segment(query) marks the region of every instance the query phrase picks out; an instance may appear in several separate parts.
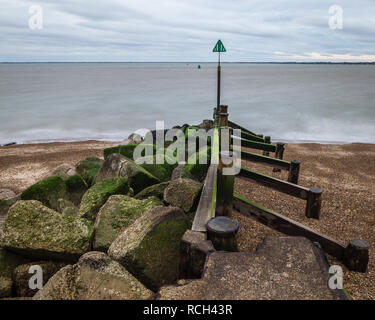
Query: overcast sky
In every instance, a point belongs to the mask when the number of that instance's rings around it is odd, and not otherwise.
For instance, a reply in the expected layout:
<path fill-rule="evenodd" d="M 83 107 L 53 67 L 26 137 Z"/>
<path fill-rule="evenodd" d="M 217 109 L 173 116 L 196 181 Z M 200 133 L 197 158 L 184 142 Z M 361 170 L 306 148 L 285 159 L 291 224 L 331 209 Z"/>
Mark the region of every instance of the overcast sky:
<path fill-rule="evenodd" d="M 21 61 L 198 61 L 216 61 L 216 55 L 211 51 L 219 37 L 223 42 L 227 50 L 223 58 L 226 61 L 375 61 L 375 0 L 218 0 L 47 0 L 43 1 L 21 0 L 0 0 L 0 61 L 14 62 Z M 43 28 L 34 30 L 29 28 L 29 7 L 38 4 L 43 9 Z M 332 30 L 329 26 L 330 13 L 329 8 L 333 5 L 340 5 L 343 10 L 343 28 Z"/>

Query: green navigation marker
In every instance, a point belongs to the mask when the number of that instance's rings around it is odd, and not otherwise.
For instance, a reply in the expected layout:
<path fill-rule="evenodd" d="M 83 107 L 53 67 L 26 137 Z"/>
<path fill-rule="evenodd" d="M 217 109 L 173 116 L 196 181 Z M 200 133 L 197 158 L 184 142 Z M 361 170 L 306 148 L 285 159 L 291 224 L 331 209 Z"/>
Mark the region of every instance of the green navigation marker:
<path fill-rule="evenodd" d="M 213 52 L 226 52 L 226 50 L 221 40 L 218 40 L 218 41 L 215 46 L 213 50 Z"/>
<path fill-rule="evenodd" d="M 217 110 L 219 110 L 220 103 L 220 99 L 221 79 L 221 74 L 220 57 L 220 53 L 222 52 L 226 52 L 226 50 L 221 40 L 218 40 L 214 48 L 213 47 L 213 52 L 218 52 L 218 69 L 217 76 Z"/>

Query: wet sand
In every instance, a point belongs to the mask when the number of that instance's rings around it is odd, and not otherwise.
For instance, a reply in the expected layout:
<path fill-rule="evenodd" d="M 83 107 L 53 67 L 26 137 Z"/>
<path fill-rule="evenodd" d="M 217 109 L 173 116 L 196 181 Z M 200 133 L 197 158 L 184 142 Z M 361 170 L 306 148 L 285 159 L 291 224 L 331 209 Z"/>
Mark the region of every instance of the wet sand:
<path fill-rule="evenodd" d="M 348 272 L 344 267 L 344 286 L 354 299 L 375 299 L 375 145 L 369 144 L 323 145 L 319 144 L 286 144 L 284 155 L 285 160 L 300 160 L 301 164 L 299 184 L 306 187 L 318 186 L 323 190 L 323 200 L 320 220 L 307 219 L 304 215 L 305 201 L 259 186 L 253 183 L 237 179 L 235 185 L 235 192 L 247 198 L 258 202 L 266 207 L 313 228 L 346 244 L 350 238 L 360 238 L 367 241 L 370 245 L 370 261 L 367 274 Z M 118 145 L 118 142 L 86 141 L 82 142 L 23 145 L 0 147 L 0 188 L 8 188 L 18 193 L 37 181 L 57 166 L 63 163 L 73 164 L 88 156 L 103 156 L 103 148 Z M 252 251 L 265 235 L 277 233 L 276 232 L 239 214 L 234 214 L 240 225 L 238 240 L 240 249 Z M 287 172 L 273 173 L 272 168 L 266 167 L 243 160 L 241 165 L 283 179 L 287 179 Z M 330 264 L 340 264 L 340 263 L 329 257 Z"/>

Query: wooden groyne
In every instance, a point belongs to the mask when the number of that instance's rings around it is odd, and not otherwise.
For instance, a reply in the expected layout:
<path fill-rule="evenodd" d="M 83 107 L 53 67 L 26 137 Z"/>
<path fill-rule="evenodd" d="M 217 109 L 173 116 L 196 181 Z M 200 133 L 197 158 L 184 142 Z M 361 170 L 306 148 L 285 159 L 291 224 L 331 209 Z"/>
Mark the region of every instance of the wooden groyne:
<path fill-rule="evenodd" d="M 233 209 L 248 217 L 273 229 L 290 236 L 302 236 L 318 244 L 326 252 L 344 263 L 349 270 L 363 272 L 367 271 L 369 245 L 365 241 L 358 239 L 350 239 L 347 245 L 316 231 L 281 214 L 264 207 L 253 200 L 250 200 L 233 193 L 234 179 L 246 179 L 266 187 L 298 198 L 306 201 L 305 214 L 307 218 L 319 219 L 320 215 L 323 190 L 315 187 L 311 188 L 302 186 L 298 184 L 300 169 L 300 161 L 294 160 L 289 162 L 282 159 L 285 147 L 283 143 L 272 144 L 269 136 L 263 137 L 233 122 L 228 120 L 228 106 L 222 105 L 214 109 L 214 136 L 212 141 L 213 159 L 218 158 L 216 162 L 212 161 L 205 180 L 203 189 L 192 227 L 192 232 L 207 234 L 207 222 L 216 217 L 226 215 Z M 229 137 L 230 152 L 239 152 L 243 160 L 253 162 L 272 167 L 276 170 L 284 170 L 289 172 L 287 181 L 273 177 L 241 167 L 237 176 L 222 178 L 223 163 L 222 158 L 227 156 L 221 150 L 222 141 L 221 134 L 222 130 L 229 130 Z M 243 150 L 244 147 L 263 151 L 262 155 Z M 233 129 L 241 129 L 241 136 L 233 136 Z M 234 139 L 239 139 L 241 144 L 240 148 L 233 145 Z M 224 236 L 233 237 L 235 234 L 225 235 L 225 226 L 223 230 L 217 231 Z M 270 157 L 270 153 L 274 153 L 274 157 Z"/>

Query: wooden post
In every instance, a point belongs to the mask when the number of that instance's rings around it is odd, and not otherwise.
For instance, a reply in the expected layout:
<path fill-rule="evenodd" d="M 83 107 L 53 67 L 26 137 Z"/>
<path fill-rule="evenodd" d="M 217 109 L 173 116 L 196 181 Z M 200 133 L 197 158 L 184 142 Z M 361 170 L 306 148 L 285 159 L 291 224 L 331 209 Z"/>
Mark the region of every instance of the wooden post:
<path fill-rule="evenodd" d="M 348 269 L 352 271 L 361 272 L 366 272 L 369 259 L 369 245 L 366 241 L 359 239 L 351 239 L 348 245 L 345 250 L 344 255 L 344 262 Z"/>
<path fill-rule="evenodd" d="M 308 194 L 307 201 L 305 215 L 306 217 L 310 218 L 319 219 L 320 214 L 322 197 L 321 198 L 322 192 L 321 188 L 314 187 L 310 189 Z"/>
<path fill-rule="evenodd" d="M 219 113 L 219 127 L 228 127 L 228 106 L 226 105 L 220 105 L 218 111 L 219 109 L 218 115 Z"/>
<path fill-rule="evenodd" d="M 299 173 L 300 167 L 300 161 L 296 160 L 292 160 L 290 164 L 288 179 L 288 182 L 295 183 L 293 184 L 298 184 Z"/>
<path fill-rule="evenodd" d="M 280 142 L 278 142 L 276 148 L 275 154 L 275 158 L 283 160 L 281 159 L 283 159 L 284 147 L 285 144 Z M 278 168 L 274 168 L 273 171 L 274 172 L 279 172 L 282 170 Z"/>
<path fill-rule="evenodd" d="M 220 216 L 222 217 L 217 217 L 213 218 L 208 221 L 206 226 L 207 230 L 207 239 L 211 241 L 215 249 L 219 251 L 238 251 L 236 236 L 239 226 L 237 221 L 233 219 L 226 217 Z"/>
<path fill-rule="evenodd" d="M 216 211 L 216 216 L 227 216 L 231 213 L 233 200 L 234 184 L 234 175 L 224 175 L 224 168 L 229 168 L 233 166 L 233 152 L 229 151 L 221 151 L 220 154 L 219 164 L 218 168 L 217 185 Z"/>
<path fill-rule="evenodd" d="M 216 107 L 214 109 L 213 115 L 214 125 L 217 124 L 218 124 L 218 111 Z"/>
<path fill-rule="evenodd" d="M 266 143 L 270 144 L 271 142 L 271 137 L 269 136 L 265 136 L 264 141 Z M 269 151 L 265 151 L 264 149 L 263 154 L 263 155 L 268 156 L 269 156 Z"/>

